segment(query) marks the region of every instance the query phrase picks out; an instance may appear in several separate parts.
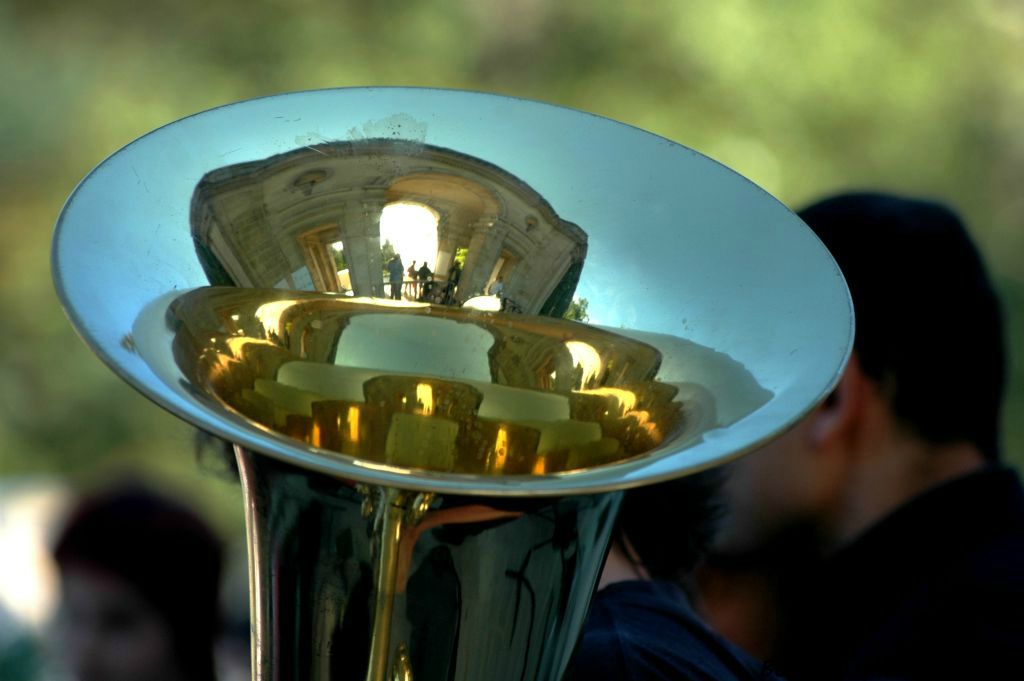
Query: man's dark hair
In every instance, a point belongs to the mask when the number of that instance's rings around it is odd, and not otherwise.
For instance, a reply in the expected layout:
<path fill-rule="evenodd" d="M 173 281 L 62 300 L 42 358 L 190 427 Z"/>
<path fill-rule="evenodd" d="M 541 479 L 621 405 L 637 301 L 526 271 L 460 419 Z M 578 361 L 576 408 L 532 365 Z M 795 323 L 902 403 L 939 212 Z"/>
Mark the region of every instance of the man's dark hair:
<path fill-rule="evenodd" d="M 798 213 L 833 254 L 850 287 L 856 318 L 855 349 L 863 372 L 882 386 L 898 419 L 926 441 L 942 444 L 964 441 L 975 444 L 990 461 L 999 457 L 999 421 L 1005 381 L 1005 361 L 1002 317 L 999 303 L 980 256 L 958 215 L 937 202 L 872 193 L 838 195 L 811 205 Z"/>
<path fill-rule="evenodd" d="M 677 581 L 685 578 L 707 551 L 716 528 L 720 510 L 718 494 L 723 478 L 721 469 L 711 469 L 692 475 L 626 491 L 617 523 L 615 539 L 623 546 L 627 541 L 634 550 L 640 563 L 652 578 Z"/>

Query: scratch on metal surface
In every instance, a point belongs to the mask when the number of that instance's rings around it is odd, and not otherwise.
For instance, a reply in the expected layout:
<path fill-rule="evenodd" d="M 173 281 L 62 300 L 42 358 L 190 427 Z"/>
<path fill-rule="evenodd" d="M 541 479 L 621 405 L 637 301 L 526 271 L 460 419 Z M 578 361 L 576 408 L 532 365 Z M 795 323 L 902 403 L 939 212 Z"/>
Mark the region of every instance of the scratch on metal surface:
<path fill-rule="evenodd" d="M 135 166 L 132 166 L 132 171 L 138 181 L 138 184 L 142 186 L 147 193 L 149 193 L 148 186 L 141 178 L 136 169 Z"/>

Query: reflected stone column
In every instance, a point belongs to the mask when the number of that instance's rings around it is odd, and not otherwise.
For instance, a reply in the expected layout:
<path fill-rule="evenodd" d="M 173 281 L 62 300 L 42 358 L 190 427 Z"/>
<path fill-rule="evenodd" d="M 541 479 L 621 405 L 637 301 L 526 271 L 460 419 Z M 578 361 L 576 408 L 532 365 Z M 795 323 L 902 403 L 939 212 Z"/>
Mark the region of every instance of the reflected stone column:
<path fill-rule="evenodd" d="M 508 284 L 515 288 L 520 296 L 517 300 L 525 313 L 561 316 L 572 300 L 586 254 L 586 244 L 569 240 L 558 234 L 553 234 L 536 245 L 517 267 L 514 276 L 515 281 Z M 557 289 L 559 294 L 551 299 Z"/>
<path fill-rule="evenodd" d="M 382 297 L 384 293 L 380 243 L 380 217 L 386 202 L 383 197 L 345 201 L 341 216 L 341 239 L 344 245 L 344 255 L 355 296 L 369 296 Z"/>
<path fill-rule="evenodd" d="M 453 262 L 456 249 L 456 244 L 455 239 L 447 225 L 447 217 L 446 215 L 438 225 L 438 246 L 434 268 L 435 275 L 439 278 L 446 278 L 449 269 Z"/>
<path fill-rule="evenodd" d="M 475 223 L 469 245 L 463 272 L 460 281 L 458 296 L 460 303 L 472 296 L 485 293 L 484 288 L 493 269 L 501 254 L 505 239 L 509 231 L 509 226 L 495 216 L 484 216 Z"/>

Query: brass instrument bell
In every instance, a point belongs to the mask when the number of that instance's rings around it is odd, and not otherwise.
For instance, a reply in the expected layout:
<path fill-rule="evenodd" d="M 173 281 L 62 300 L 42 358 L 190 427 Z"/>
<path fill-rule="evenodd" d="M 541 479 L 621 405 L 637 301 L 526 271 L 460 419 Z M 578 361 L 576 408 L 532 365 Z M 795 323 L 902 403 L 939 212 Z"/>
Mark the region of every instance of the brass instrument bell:
<path fill-rule="evenodd" d="M 559 679 L 569 663 L 604 557 L 622 490 L 700 471 L 752 450 L 796 421 L 831 390 L 851 352 L 853 308 L 838 268 L 815 236 L 784 206 L 735 172 L 683 146 L 612 120 L 535 102 L 468 92 L 394 88 L 321 90 L 256 99 L 206 111 L 158 129 L 113 154 L 82 181 L 59 216 L 52 264 L 60 298 L 82 337 L 112 369 L 153 401 L 200 428 L 236 444 L 245 497 L 252 597 L 254 674 L 257 679 Z"/>

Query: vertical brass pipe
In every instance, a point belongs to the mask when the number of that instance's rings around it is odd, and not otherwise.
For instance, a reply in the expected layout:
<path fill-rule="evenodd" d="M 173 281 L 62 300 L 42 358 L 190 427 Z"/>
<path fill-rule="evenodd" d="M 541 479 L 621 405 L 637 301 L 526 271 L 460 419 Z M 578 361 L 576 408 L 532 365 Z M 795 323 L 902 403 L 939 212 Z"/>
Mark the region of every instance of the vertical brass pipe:
<path fill-rule="evenodd" d="M 366 681 L 388 681 L 387 673 L 391 650 L 391 629 L 400 544 L 406 517 L 405 500 L 411 495 L 404 491 L 391 488 L 373 488 L 369 500 L 377 505 L 375 524 L 377 558 L 376 580 L 374 587 L 372 614 L 372 629 L 368 667 Z"/>
<path fill-rule="evenodd" d="M 233 446 L 238 466 L 243 495 L 245 525 L 246 530 L 249 588 L 249 601 L 251 618 L 251 648 L 250 653 L 252 674 L 254 681 L 269 681 L 270 677 L 262 661 L 270 658 L 264 648 L 271 632 L 264 631 L 264 626 L 270 623 L 271 618 L 254 617 L 255 613 L 265 612 L 268 604 L 262 602 L 266 595 L 265 590 L 256 587 L 265 581 L 262 572 L 267 566 L 261 545 L 261 534 L 259 530 L 259 514 L 254 496 L 258 485 L 254 468 L 253 456 L 237 445 Z"/>

